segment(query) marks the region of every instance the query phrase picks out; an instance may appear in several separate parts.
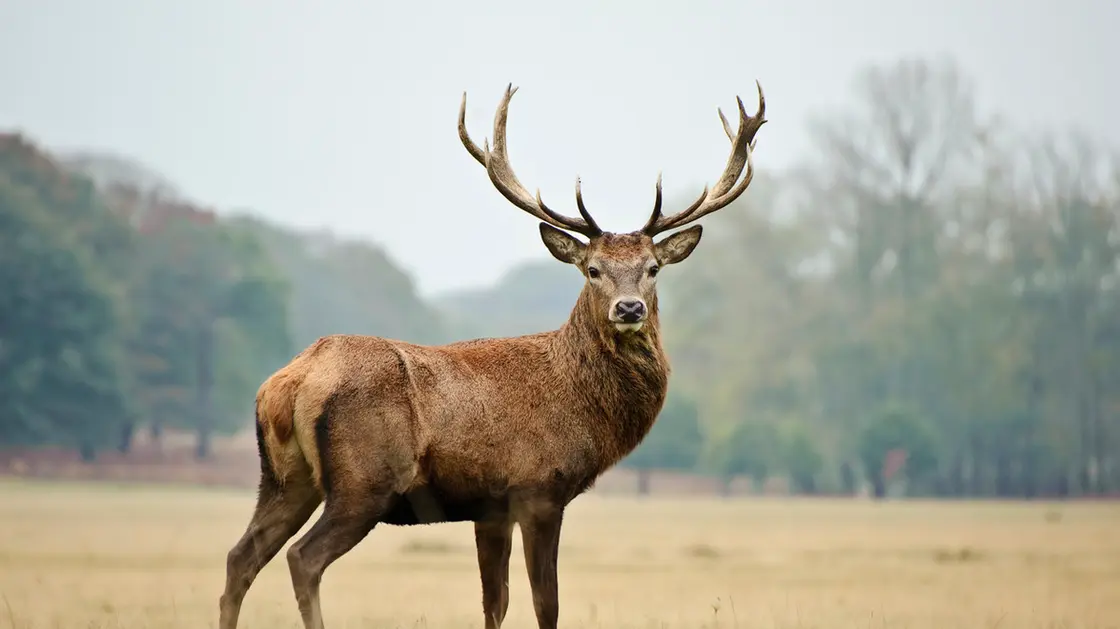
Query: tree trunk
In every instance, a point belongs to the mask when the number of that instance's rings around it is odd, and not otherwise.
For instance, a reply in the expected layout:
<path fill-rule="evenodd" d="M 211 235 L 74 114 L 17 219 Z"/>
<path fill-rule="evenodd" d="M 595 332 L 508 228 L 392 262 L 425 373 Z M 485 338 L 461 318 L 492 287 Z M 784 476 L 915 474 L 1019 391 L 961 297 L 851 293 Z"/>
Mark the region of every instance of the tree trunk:
<path fill-rule="evenodd" d="M 1038 479 L 1039 474 L 1037 456 L 1031 451 L 1035 448 L 1033 438 L 1030 438 L 1027 443 L 1027 452 L 1024 456 L 1022 466 L 1020 483 L 1023 497 L 1027 499 L 1033 499 L 1039 496 Z"/>
<path fill-rule="evenodd" d="M 149 432 L 152 444 L 157 454 L 162 454 L 163 450 L 163 444 L 162 440 L 163 434 L 163 423 L 158 420 L 153 420 L 149 427 Z"/>
<path fill-rule="evenodd" d="M 816 494 L 816 482 L 814 476 L 802 476 L 794 480 L 794 490 L 799 494 L 811 496 Z"/>
<path fill-rule="evenodd" d="M 960 498 L 965 494 L 964 462 L 962 456 L 958 453 L 954 458 L 951 467 L 949 480 L 950 494 L 954 497 Z"/>
<path fill-rule="evenodd" d="M 1087 495 L 1092 493 L 1093 484 L 1092 471 L 1093 448 L 1092 421 L 1090 407 L 1086 393 L 1082 393 L 1079 397 L 1076 407 L 1080 428 L 1080 445 L 1077 465 L 1076 486 L 1074 491 L 1076 495 Z"/>
<path fill-rule="evenodd" d="M 1107 435 L 1105 424 L 1103 407 L 1104 403 L 1101 384 L 1095 380 L 1092 384 L 1092 402 L 1094 430 L 1093 448 L 1094 478 L 1094 490 L 1097 495 L 1105 495 L 1108 490 L 1108 475 L 1107 462 L 1108 458 Z"/>
<path fill-rule="evenodd" d="M 211 444 L 213 424 L 212 394 L 213 386 L 213 320 L 207 320 L 201 326 L 196 349 L 197 365 L 197 378 L 196 401 L 197 422 L 196 427 L 197 437 L 196 458 L 200 460 L 208 459 L 211 454 Z"/>
<path fill-rule="evenodd" d="M 122 425 L 120 437 L 117 448 L 121 454 L 128 454 L 131 450 L 133 439 L 135 432 L 135 423 L 131 421 L 127 421 Z"/>
<path fill-rule="evenodd" d="M 1120 491 L 1120 462 L 1114 457 L 1110 458 L 1108 467 L 1111 472 L 1110 477 L 1110 484 L 1109 489 L 1110 495 L 1117 495 L 1117 492 Z"/>
<path fill-rule="evenodd" d="M 650 492 L 650 482 L 651 470 L 643 467 L 637 469 L 637 493 L 641 496 L 648 496 Z"/>
<path fill-rule="evenodd" d="M 757 495 L 765 495 L 766 491 L 765 485 L 769 475 L 767 474 L 760 474 L 756 475 L 752 475 L 753 487 L 754 490 Z"/>
<path fill-rule="evenodd" d="M 733 478 L 729 475 L 721 475 L 718 480 L 718 487 L 719 493 L 722 497 L 726 498 L 731 496 L 731 485 Z"/>
<path fill-rule="evenodd" d="M 982 443 L 978 437 L 973 436 L 970 445 L 970 460 L 971 464 L 970 468 L 969 483 L 970 487 L 968 493 L 973 497 L 978 497 L 984 495 L 985 491 L 984 474 L 984 451 Z"/>
<path fill-rule="evenodd" d="M 874 498 L 880 500 L 885 498 L 886 494 L 886 484 L 881 474 L 876 474 L 871 477 Z"/>
<path fill-rule="evenodd" d="M 997 456 L 995 486 L 995 491 L 997 497 L 1004 498 L 1009 497 L 1013 494 L 1011 467 L 1011 461 L 1008 453 L 1006 447 L 1001 447 Z"/>
<path fill-rule="evenodd" d="M 95 461 L 96 457 L 96 449 L 90 441 L 83 439 L 79 446 L 79 452 L 81 460 L 86 463 L 91 463 Z"/>
<path fill-rule="evenodd" d="M 854 496 L 857 491 L 855 474 L 852 465 L 846 461 L 840 465 L 840 480 L 843 492 L 849 496 Z"/>
<path fill-rule="evenodd" d="M 1021 482 L 1024 496 L 1029 499 L 1038 498 L 1040 490 L 1041 463 L 1039 455 L 1037 429 L 1040 422 L 1040 410 L 1043 393 L 1043 379 L 1035 372 L 1031 377 L 1027 400 L 1027 412 L 1029 416 L 1028 428 L 1025 433 L 1023 443 L 1022 476 Z"/>
<path fill-rule="evenodd" d="M 1070 496 L 1070 483 L 1068 470 L 1063 470 L 1061 474 L 1057 476 L 1056 480 L 1055 495 L 1061 498 L 1066 498 Z"/>

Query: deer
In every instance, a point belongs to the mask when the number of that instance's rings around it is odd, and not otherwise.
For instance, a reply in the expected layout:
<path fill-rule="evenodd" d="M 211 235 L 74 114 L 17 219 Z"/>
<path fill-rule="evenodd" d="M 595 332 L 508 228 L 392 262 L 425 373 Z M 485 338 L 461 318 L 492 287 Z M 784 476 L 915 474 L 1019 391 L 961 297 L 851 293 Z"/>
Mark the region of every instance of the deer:
<path fill-rule="evenodd" d="M 493 186 L 512 204 L 539 220 L 539 235 L 553 258 L 576 267 L 586 279 L 566 322 L 554 330 L 523 336 L 467 340 L 441 345 L 422 345 L 374 336 L 338 334 L 319 338 L 261 384 L 255 400 L 260 472 L 256 506 L 244 534 L 227 554 L 226 585 L 219 601 L 219 629 L 235 629 L 243 601 L 257 574 L 323 505 L 319 519 L 286 551 L 292 586 L 305 629 L 324 629 L 319 586 L 325 569 L 364 539 L 378 523 L 398 526 L 473 521 L 485 629 L 499 629 L 507 613 L 509 569 L 514 524 L 519 527 L 538 628 L 556 629 L 559 612 L 557 569 L 560 534 L 566 506 L 640 444 L 658 417 L 667 393 L 670 365 L 662 345 L 656 284 L 661 268 L 686 260 L 701 240 L 702 226 L 696 224 L 654 241 L 655 236 L 681 228 L 736 201 L 752 182 L 755 135 L 765 120 L 765 97 L 757 80 L 759 105 L 755 115 L 748 115 L 740 97 L 738 130 L 716 109 L 732 146 L 722 175 L 686 209 L 662 215 L 662 179 L 659 173 L 652 213 L 641 229 L 630 233 L 603 232 L 585 207 L 578 177 L 575 185 L 578 217 L 556 213 L 520 183 L 509 162 L 506 131 L 509 103 L 517 88 L 509 84 L 494 116 L 492 148 L 487 140 L 480 149 L 466 131 L 466 92 L 459 110 L 458 134 L 469 155 L 483 167 Z"/>

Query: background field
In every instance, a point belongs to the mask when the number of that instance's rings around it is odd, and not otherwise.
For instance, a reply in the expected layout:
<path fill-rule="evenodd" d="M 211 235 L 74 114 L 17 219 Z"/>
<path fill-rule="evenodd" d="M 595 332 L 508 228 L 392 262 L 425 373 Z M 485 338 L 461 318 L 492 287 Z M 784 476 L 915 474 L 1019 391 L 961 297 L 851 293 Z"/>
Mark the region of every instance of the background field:
<path fill-rule="evenodd" d="M 1120 627 L 1120 505 L 1103 503 L 873 503 L 850 500 L 639 500 L 588 495 L 572 504 L 562 543 L 560 568 L 561 622 L 566 627 L 869 627 L 954 628 L 958 627 L 1093 628 Z M 5 481 L 0 484 L 0 627 L 194 628 L 215 626 L 226 551 L 242 532 L 254 499 L 251 492 Z M 324 580 L 324 611 L 330 627 L 480 627 L 480 592 L 469 524 L 379 529 L 329 570 Z M 242 626 L 251 629 L 297 627 L 298 618 L 282 556 L 267 567 L 246 600 Z M 507 627 L 535 627 L 519 543 L 511 567 L 511 605 Z"/>

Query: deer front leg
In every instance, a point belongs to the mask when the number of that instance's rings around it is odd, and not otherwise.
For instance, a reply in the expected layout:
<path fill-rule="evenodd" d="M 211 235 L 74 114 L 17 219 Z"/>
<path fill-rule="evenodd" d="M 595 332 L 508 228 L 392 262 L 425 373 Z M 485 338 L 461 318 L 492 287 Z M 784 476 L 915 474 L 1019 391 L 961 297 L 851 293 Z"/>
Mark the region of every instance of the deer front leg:
<path fill-rule="evenodd" d="M 485 618 L 485 629 L 499 629 L 507 611 L 509 601 L 508 570 L 511 551 L 513 522 L 508 520 L 476 522 L 475 533 L 479 567 L 482 584 L 482 595 Z"/>
<path fill-rule="evenodd" d="M 539 629 L 556 629 L 558 617 L 558 592 L 557 569 L 558 549 L 563 513 L 563 508 L 550 506 L 546 508 L 535 508 L 523 518 L 519 519 L 522 535 L 527 568 L 533 599 Z"/>

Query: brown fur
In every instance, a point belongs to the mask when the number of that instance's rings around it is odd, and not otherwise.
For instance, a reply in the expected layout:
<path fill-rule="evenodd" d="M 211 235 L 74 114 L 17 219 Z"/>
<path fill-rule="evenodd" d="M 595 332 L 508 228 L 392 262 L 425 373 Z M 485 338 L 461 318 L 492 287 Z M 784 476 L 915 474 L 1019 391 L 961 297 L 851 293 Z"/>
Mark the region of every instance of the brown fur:
<path fill-rule="evenodd" d="M 679 231 L 655 243 L 651 236 L 665 224 L 676 228 L 693 220 L 687 211 L 662 220 L 659 197 L 647 229 L 629 234 L 602 233 L 576 195 L 583 219 L 559 217 L 524 192 L 505 160 L 504 124 L 510 89 L 496 119 L 494 153 L 477 148 L 466 135 L 460 112 L 460 135 L 471 154 L 486 167 L 499 190 L 521 208 L 542 219 L 541 237 L 553 257 L 576 266 L 587 280 L 566 324 L 553 331 L 511 338 L 471 340 L 431 347 L 371 336 L 337 335 L 319 339 L 263 383 L 257 394 L 257 428 L 262 467 L 259 501 L 245 534 L 227 557 L 227 585 L 220 601 L 220 629 L 235 629 L 242 600 L 259 571 L 325 500 L 322 517 L 288 552 L 289 567 L 301 615 L 307 629 L 323 629 L 318 592 L 322 572 L 381 523 L 404 525 L 456 521 L 474 521 L 487 629 L 498 629 L 508 607 L 508 564 L 514 523 L 521 528 L 538 626 L 555 629 L 558 615 L 556 568 L 558 542 L 565 507 L 642 441 L 663 406 L 670 370 L 662 344 L 655 281 L 660 268 L 687 259 L 701 238 L 699 225 Z M 728 188 L 749 158 L 729 160 Z M 729 197 L 721 196 L 698 208 L 706 213 Z M 732 145 L 746 151 L 751 138 L 734 137 Z M 585 234 L 587 244 L 557 227 Z"/>
<path fill-rule="evenodd" d="M 587 283 L 567 323 L 556 331 L 514 338 L 473 340 L 432 347 L 375 337 L 340 335 L 322 338 L 263 383 L 258 394 L 258 413 L 272 470 L 281 485 L 305 466 L 311 469 L 313 485 L 326 496 L 342 482 L 357 482 L 351 464 L 338 454 L 319 452 L 315 435 L 329 398 L 333 400 L 325 429 L 331 443 L 361 443 L 391 467 L 393 487 L 401 494 L 426 485 L 453 501 L 467 501 L 524 490 L 547 491 L 566 502 L 634 448 L 647 433 L 663 402 L 670 368 L 661 346 L 655 295 L 651 297 L 649 320 L 639 333 L 619 333 L 606 324 L 607 301 Z M 638 236 L 610 236 L 615 242 L 595 244 L 602 261 L 622 265 L 645 252 Z M 332 487 L 322 486 L 323 469 L 329 470 Z M 390 451 L 369 447 L 374 444 L 391 447 Z"/>

